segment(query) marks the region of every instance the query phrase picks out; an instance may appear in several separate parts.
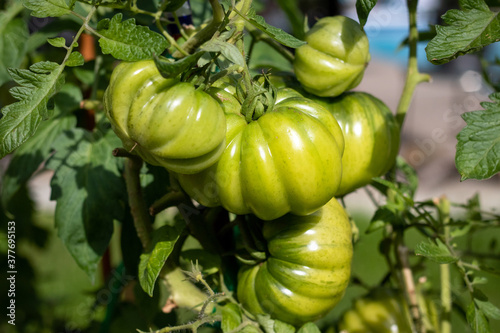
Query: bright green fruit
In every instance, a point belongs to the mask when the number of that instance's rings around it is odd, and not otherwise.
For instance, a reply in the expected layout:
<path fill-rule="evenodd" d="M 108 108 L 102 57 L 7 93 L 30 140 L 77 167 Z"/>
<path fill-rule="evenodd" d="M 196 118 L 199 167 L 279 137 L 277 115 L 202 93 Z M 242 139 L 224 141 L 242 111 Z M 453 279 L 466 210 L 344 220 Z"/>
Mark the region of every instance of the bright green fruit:
<path fill-rule="evenodd" d="M 297 48 L 293 65 L 296 76 L 306 91 L 315 95 L 325 97 L 335 97 L 355 87 L 361 82 L 365 68 L 370 60 L 369 43 L 365 33 L 357 22 L 344 16 L 335 16 L 319 19 L 307 33 L 305 39 L 307 44 Z"/>
<path fill-rule="evenodd" d="M 330 111 L 336 119 L 342 129 L 345 141 L 345 151 L 342 159 L 343 167 L 343 173 L 340 188 L 335 195 L 343 195 L 370 183 L 373 177 L 377 177 L 386 173 L 394 164 L 399 150 L 400 136 L 399 127 L 390 109 L 381 101 L 368 93 L 358 92 L 348 92 L 336 98 L 319 98 L 311 96 L 309 97 Z"/>
<path fill-rule="evenodd" d="M 252 266 L 245 266 L 239 271 L 237 293 L 238 299 L 248 311 L 254 314 L 270 314 L 272 318 L 298 326 L 306 322 L 319 319 L 331 310 L 342 298 L 349 281 L 352 255 L 351 225 L 343 207 L 334 199 L 313 214 L 306 216 L 299 216 L 288 214 L 276 220 L 263 223 L 263 235 L 268 245 L 268 257 L 265 262 Z"/>
<path fill-rule="evenodd" d="M 181 173 L 196 173 L 214 164 L 221 155 L 225 147 L 225 136 L 226 126 L 224 113 L 218 101 L 208 94 L 195 88 L 192 84 L 162 77 L 152 60 L 133 62 L 124 62 L 117 66 L 113 72 L 109 86 L 106 91 L 104 98 L 105 109 L 113 129 L 127 150 L 138 155 L 150 164 L 162 166 L 169 170 Z"/>
<path fill-rule="evenodd" d="M 342 172 L 341 162 L 344 144 L 342 132 L 335 118 L 323 107 L 304 97 L 286 97 L 275 105 L 273 109 L 255 120 L 247 123 L 237 107 L 231 107 L 226 110 L 227 133 L 226 137 L 227 147 L 219 160 L 216 164 L 200 173 L 192 175 L 178 175 L 178 180 L 185 191 L 193 198 L 205 206 L 213 207 L 222 205 L 226 210 L 239 215 L 252 213 L 265 220 L 275 219 L 289 212 L 299 215 L 304 215 L 314 212 L 331 199 L 338 189 Z M 225 105 L 235 105 L 236 99 L 220 87 L 218 95 Z"/>
<path fill-rule="evenodd" d="M 365 298 L 358 299 L 354 302 L 353 307 L 344 314 L 339 324 L 339 330 L 342 332 L 357 333 L 412 333 L 409 323 L 410 318 L 408 310 L 404 299 L 393 290 L 385 289 L 377 289 L 370 295 Z"/>

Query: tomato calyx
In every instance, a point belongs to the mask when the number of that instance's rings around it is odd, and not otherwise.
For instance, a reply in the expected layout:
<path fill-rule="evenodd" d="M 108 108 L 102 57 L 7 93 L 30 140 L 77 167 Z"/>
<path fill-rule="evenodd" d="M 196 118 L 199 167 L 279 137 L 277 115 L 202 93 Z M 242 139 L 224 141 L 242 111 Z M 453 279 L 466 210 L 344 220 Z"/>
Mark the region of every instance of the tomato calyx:
<path fill-rule="evenodd" d="M 264 82 L 252 81 L 252 83 L 247 87 L 241 84 L 237 85 L 236 94 L 242 105 L 242 113 L 245 117 L 245 120 L 249 123 L 256 120 L 266 113 L 272 110 L 276 102 L 277 96 L 277 89 L 271 83 L 267 75 L 263 74 L 264 78 Z"/>

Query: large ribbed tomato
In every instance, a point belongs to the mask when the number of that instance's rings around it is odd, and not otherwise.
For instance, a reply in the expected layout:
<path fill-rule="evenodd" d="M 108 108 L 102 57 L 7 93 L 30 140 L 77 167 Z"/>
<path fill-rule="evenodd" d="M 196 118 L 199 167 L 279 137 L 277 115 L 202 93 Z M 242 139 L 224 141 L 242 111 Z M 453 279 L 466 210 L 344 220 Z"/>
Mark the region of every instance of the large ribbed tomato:
<path fill-rule="evenodd" d="M 383 175 L 394 165 L 399 149 L 400 136 L 399 126 L 389 108 L 379 99 L 367 93 L 361 92 L 348 92 L 336 98 L 319 98 L 310 96 L 314 101 L 320 104 L 330 111 L 338 121 L 344 135 L 345 143 L 345 151 L 342 159 L 343 167 L 343 173 L 340 188 L 335 195 L 342 195 L 350 192 L 371 182 L 372 178 Z"/>
<path fill-rule="evenodd" d="M 295 74 L 305 90 L 318 96 L 329 97 L 334 97 L 357 86 L 362 79 L 366 67 L 370 59 L 368 39 L 360 25 L 355 21 L 344 16 L 334 16 L 321 18 L 314 25 L 306 34 L 305 38 L 306 44 L 296 49 L 295 58 L 293 64 Z"/>
<path fill-rule="evenodd" d="M 263 222 L 263 235 L 267 242 L 269 256 L 264 262 L 254 266 L 245 266 L 239 271 L 237 293 L 238 299 L 248 311 L 254 314 L 269 314 L 274 318 L 297 326 L 320 318 L 330 311 L 342 298 L 349 281 L 352 255 L 351 225 L 343 207 L 333 199 L 313 214 L 306 216 L 297 216 L 288 214 L 276 220 Z"/>
<path fill-rule="evenodd" d="M 231 108 L 226 115 L 227 129 L 226 140 L 227 146 L 219 161 L 213 166 L 200 173 L 192 175 L 179 175 L 178 180 L 185 191 L 193 198 L 205 206 L 213 207 L 221 205 L 230 212 L 237 214 L 245 214 L 252 213 L 265 220 L 275 219 L 289 212 L 301 215 L 305 215 L 315 211 L 331 199 L 339 187 L 342 170 L 341 161 L 344 144 L 343 136 L 336 120 L 326 109 L 310 100 L 302 97 L 290 97 L 282 100 L 258 119 L 248 123 L 236 107 Z M 218 96 L 228 105 L 234 105 L 235 98 L 225 90 L 219 89 Z"/>
<path fill-rule="evenodd" d="M 133 62 L 124 62 L 117 66 L 113 72 L 109 86 L 106 91 L 104 98 L 105 109 L 114 131 L 122 141 L 125 148 L 137 154 L 150 164 L 163 166 L 169 170 L 181 173 L 194 173 L 203 170 L 216 162 L 225 148 L 225 115 L 218 101 L 205 92 L 196 89 L 193 84 L 172 79 L 165 79 L 160 74 L 152 60 Z"/>

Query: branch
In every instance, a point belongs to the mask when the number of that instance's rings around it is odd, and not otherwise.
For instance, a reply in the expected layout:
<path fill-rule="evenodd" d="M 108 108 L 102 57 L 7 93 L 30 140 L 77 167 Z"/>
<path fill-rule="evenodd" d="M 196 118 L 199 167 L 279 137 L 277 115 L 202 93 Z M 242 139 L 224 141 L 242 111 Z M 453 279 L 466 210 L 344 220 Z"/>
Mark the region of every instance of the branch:
<path fill-rule="evenodd" d="M 452 304 L 451 285 L 450 264 L 440 264 L 441 294 L 442 313 L 441 318 L 441 333 L 451 333 L 451 318 Z M 451 238 L 449 222 L 450 222 L 450 201 L 444 197 L 434 201 L 439 210 L 439 218 L 441 223 L 444 227 L 444 232 L 445 244 L 449 244 Z"/>
<path fill-rule="evenodd" d="M 406 114 L 409 108 L 416 87 L 420 82 L 429 82 L 431 77 L 427 74 L 423 74 L 418 72 L 417 51 L 418 34 L 417 23 L 417 6 L 418 0 L 408 0 L 409 20 L 409 55 L 406 82 L 398 105 L 396 119 L 401 129 L 402 128 Z"/>
<path fill-rule="evenodd" d="M 183 44 L 182 48 L 184 52 L 178 50 L 172 54 L 173 58 L 178 59 L 190 54 L 203 43 L 211 39 L 220 26 L 224 19 L 224 12 L 218 0 L 209 0 L 212 7 L 213 14 L 213 18 L 211 22 L 204 28 L 197 33 L 192 36 Z"/>
<path fill-rule="evenodd" d="M 153 216 L 166 209 L 175 206 L 177 206 L 186 201 L 186 196 L 183 192 L 179 191 L 171 191 L 156 201 L 150 206 L 149 211 L 149 215 Z"/>
<path fill-rule="evenodd" d="M 422 317 L 418 303 L 415 285 L 412 272 L 409 261 L 409 251 L 403 242 L 403 235 L 399 232 L 396 239 L 395 254 L 399 269 L 400 279 L 402 280 L 404 293 L 410 309 L 410 313 L 412 320 L 412 330 L 421 333 L 425 333 L 425 328 L 422 321 Z"/>
<path fill-rule="evenodd" d="M 134 223 L 135 229 L 144 249 L 149 245 L 151 238 L 152 226 L 146 203 L 142 194 L 142 188 L 140 182 L 140 171 L 143 163 L 141 159 L 136 157 L 128 158 L 125 163 L 125 169 L 124 174 L 127 190 L 130 208 Z"/>

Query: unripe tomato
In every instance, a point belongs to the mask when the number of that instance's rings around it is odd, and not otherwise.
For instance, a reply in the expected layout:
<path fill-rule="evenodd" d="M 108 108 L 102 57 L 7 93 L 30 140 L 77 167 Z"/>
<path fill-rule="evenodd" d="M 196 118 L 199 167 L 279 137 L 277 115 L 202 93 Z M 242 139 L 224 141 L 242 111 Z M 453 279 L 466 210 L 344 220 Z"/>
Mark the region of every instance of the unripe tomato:
<path fill-rule="evenodd" d="M 348 310 L 343 316 L 339 324 L 340 332 L 351 333 L 411 333 L 412 331 L 409 324 L 410 316 L 404 299 L 394 291 L 389 289 L 377 289 L 370 295 L 364 298 L 357 299 L 354 303 L 352 309 Z"/>
<path fill-rule="evenodd" d="M 334 16 L 321 18 L 314 25 L 306 34 L 305 38 L 306 44 L 296 49 L 293 65 L 296 76 L 306 91 L 315 95 L 325 97 L 334 97 L 357 86 L 361 81 L 366 67 L 370 59 L 368 38 L 357 22 L 344 16 Z"/>
<path fill-rule="evenodd" d="M 254 266 L 245 266 L 239 271 L 237 293 L 238 299 L 247 310 L 254 314 L 270 314 L 272 318 L 298 326 L 306 322 L 319 319 L 331 310 L 342 298 L 349 281 L 352 255 L 351 225 L 343 207 L 334 199 L 313 214 L 306 216 L 299 216 L 288 214 L 276 220 L 263 222 L 263 235 L 268 245 L 268 258 L 264 262 Z"/>
<path fill-rule="evenodd" d="M 196 89 L 193 84 L 172 79 L 165 79 L 160 74 L 152 60 L 133 62 L 123 62 L 115 68 L 104 97 L 105 110 L 113 129 L 127 150 L 138 155 L 150 164 L 162 166 L 169 170 L 181 173 L 194 173 L 203 170 L 216 162 L 225 148 L 225 115 L 218 101 L 205 92 Z"/>
<path fill-rule="evenodd" d="M 336 120 L 326 109 L 310 100 L 302 97 L 290 97 L 282 100 L 258 119 L 247 123 L 237 108 L 232 107 L 226 113 L 227 131 L 226 138 L 227 146 L 219 161 L 214 165 L 198 174 L 190 175 L 178 175 L 179 183 L 188 194 L 203 205 L 210 207 L 222 205 L 226 210 L 239 215 L 252 213 L 265 220 L 275 219 L 289 212 L 301 215 L 306 215 L 318 209 L 331 199 L 339 187 L 342 170 L 341 162 L 344 144 L 342 132 Z M 235 100 L 227 91 L 220 89 L 219 94 L 225 104 L 233 105 Z"/>
<path fill-rule="evenodd" d="M 337 120 L 342 130 L 345 140 L 345 151 L 342 159 L 343 167 L 343 173 L 340 187 L 335 195 L 343 195 L 370 183 L 373 177 L 377 177 L 386 173 L 394 164 L 399 150 L 400 136 L 399 127 L 390 109 L 379 99 L 367 93 L 361 92 L 348 92 L 336 98 L 321 98 L 310 96 L 309 97 L 329 110 Z"/>

